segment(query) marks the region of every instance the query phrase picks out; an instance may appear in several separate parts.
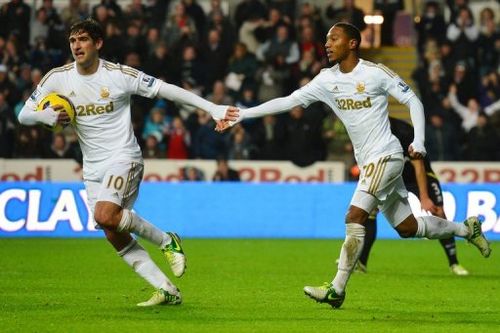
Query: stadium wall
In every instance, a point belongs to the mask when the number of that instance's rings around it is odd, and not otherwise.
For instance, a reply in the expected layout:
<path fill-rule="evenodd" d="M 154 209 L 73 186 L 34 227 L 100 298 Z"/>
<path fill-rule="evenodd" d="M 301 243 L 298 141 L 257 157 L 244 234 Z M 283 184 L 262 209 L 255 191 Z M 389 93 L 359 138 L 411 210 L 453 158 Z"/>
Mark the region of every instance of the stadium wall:
<path fill-rule="evenodd" d="M 354 183 L 331 184 L 291 183 L 213 183 L 201 182 L 183 183 L 143 183 L 135 209 L 140 214 L 164 230 L 174 230 L 185 237 L 200 238 L 344 238 L 344 215 L 355 187 Z M 95 229 L 86 204 L 86 194 L 82 183 L 12 182 L 1 182 L 0 187 L 0 237 L 103 237 L 102 232 Z M 484 218 L 483 228 L 490 239 L 500 240 L 500 186 L 496 184 L 461 185 L 450 184 L 444 186 L 445 209 L 449 218 L 459 221 L 470 215 L 480 215 Z M 379 238 L 399 238 L 381 215 L 378 232 Z M 411 200 L 413 211 L 420 211 L 418 200 L 412 195 Z"/>

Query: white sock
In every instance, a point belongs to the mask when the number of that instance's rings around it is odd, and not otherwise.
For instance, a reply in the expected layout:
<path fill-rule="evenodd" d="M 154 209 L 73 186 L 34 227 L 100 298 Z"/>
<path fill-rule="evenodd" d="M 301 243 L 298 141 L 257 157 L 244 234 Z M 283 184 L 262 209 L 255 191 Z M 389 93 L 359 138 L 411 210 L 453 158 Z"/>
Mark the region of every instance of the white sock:
<path fill-rule="evenodd" d="M 125 248 L 118 252 L 118 255 L 121 256 L 126 263 L 133 268 L 136 273 L 148 282 L 156 289 L 161 288 L 171 293 L 177 293 L 177 289 L 163 272 L 158 267 L 153 261 L 146 250 L 135 240 L 132 240 Z"/>
<path fill-rule="evenodd" d="M 123 209 L 122 214 L 122 218 L 118 225 L 117 230 L 121 232 L 130 232 L 135 234 L 147 240 L 160 247 L 163 247 L 171 241 L 171 237 L 167 234 L 149 222 L 145 220 L 133 212 L 127 209 Z"/>
<path fill-rule="evenodd" d="M 462 223 L 455 223 L 439 217 L 433 216 L 423 216 L 416 218 L 418 226 L 417 231 L 414 237 L 421 238 L 425 237 L 429 239 L 446 239 L 452 237 L 452 236 L 467 237 L 469 232 L 467 227 Z"/>
<path fill-rule="evenodd" d="M 363 225 L 356 223 L 346 223 L 346 237 L 341 249 L 339 260 L 338 269 L 336 274 L 332 282 L 332 285 L 335 291 L 339 294 L 343 294 L 350 276 L 361 253 L 363 246 L 365 234 L 365 228 Z"/>

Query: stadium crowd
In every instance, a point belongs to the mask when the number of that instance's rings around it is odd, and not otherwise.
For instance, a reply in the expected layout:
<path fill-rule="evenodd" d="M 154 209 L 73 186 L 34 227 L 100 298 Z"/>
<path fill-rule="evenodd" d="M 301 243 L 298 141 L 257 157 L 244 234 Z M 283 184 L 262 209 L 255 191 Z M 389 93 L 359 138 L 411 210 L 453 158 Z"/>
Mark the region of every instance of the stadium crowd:
<path fill-rule="evenodd" d="M 105 0 L 91 8 L 82 0 L 68 0 L 67 6 L 55 8 L 52 0 L 44 0 L 31 18 L 32 8 L 21 0 L 11 0 L 0 8 L 0 158 L 81 158 L 74 131 L 70 128 L 57 135 L 40 127 L 25 127 L 18 124 L 16 115 L 45 73 L 72 60 L 67 44 L 66 30 L 73 21 L 91 16 L 103 25 L 107 37 L 100 55 L 107 60 L 128 65 L 194 92 L 218 104 L 230 104 L 245 108 L 289 93 L 308 82 L 323 68 L 328 66 L 323 45 L 326 32 L 332 22 L 346 20 L 364 30 L 363 11 L 355 6 L 353 0 L 344 0 L 344 7 L 327 6 L 324 13 L 311 3 L 274 0 L 243 0 L 238 2 L 231 18 L 223 11 L 220 0 L 211 0 L 209 10 L 205 11 L 195 0 L 172 2 L 165 0 L 147 1 L 133 0 L 126 7 L 113 0 Z M 419 63 L 413 77 L 425 108 L 427 124 L 426 145 L 431 160 L 452 161 L 456 160 L 493 161 L 500 160 L 500 50 L 500 31 L 495 11 L 488 7 L 482 8 L 479 17 L 474 17 L 467 0 L 449 0 L 444 4 L 432 1 L 425 2 L 422 14 L 415 22 Z M 285 114 L 247 120 L 222 135 L 214 131 L 215 123 L 206 112 L 164 101 L 132 97 L 132 116 L 135 132 L 146 158 L 189 159 L 226 159 L 289 160 L 302 167 L 323 160 L 339 160 L 353 164 L 352 147 L 343 125 L 321 104 L 314 104 L 305 109 L 298 107 Z M 390 44 L 391 33 L 382 32 L 382 44 Z M 450 18 L 445 20 L 445 6 Z"/>

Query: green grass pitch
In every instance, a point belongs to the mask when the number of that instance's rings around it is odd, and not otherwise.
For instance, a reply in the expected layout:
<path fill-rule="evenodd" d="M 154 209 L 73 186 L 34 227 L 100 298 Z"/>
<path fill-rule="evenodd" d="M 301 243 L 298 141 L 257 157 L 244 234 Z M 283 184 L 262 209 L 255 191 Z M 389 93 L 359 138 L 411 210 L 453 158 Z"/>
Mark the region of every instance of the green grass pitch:
<path fill-rule="evenodd" d="M 443 251 L 437 241 L 409 240 L 379 240 L 374 246 L 367 274 L 356 273 L 351 277 L 345 302 L 341 310 L 332 310 L 329 306 L 316 303 L 304 296 L 302 289 L 305 284 L 319 285 L 330 280 L 335 271 L 334 262 L 341 245 L 341 240 L 220 240 L 186 239 L 183 245 L 188 256 L 188 270 L 182 279 L 174 278 L 162 260 L 159 251 L 147 245 L 153 257 L 179 287 L 185 299 L 183 305 L 146 308 L 137 308 L 135 304 L 148 298 L 152 291 L 115 253 L 104 239 L 84 240 L 64 239 L 1 239 L 0 244 L 0 332 L 209 332 L 214 333 L 281 332 L 500 332 L 500 242 L 493 243 L 492 257 L 483 259 L 477 249 L 457 240 L 460 261 L 472 274 L 467 277 L 455 277 L 449 272 Z"/>

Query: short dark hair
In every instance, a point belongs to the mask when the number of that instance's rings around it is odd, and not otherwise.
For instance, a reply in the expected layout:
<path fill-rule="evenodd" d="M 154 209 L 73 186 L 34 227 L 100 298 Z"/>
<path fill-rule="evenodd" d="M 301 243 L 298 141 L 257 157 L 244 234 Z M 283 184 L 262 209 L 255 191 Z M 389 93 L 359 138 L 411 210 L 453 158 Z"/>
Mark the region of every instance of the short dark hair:
<path fill-rule="evenodd" d="M 68 37 L 72 35 L 77 33 L 81 33 L 85 32 L 89 34 L 93 41 L 102 40 L 104 39 L 104 35 L 103 30 L 100 24 L 95 20 L 91 18 L 86 19 L 82 20 L 75 23 L 71 26 L 68 32 Z"/>
<path fill-rule="evenodd" d="M 350 39 L 354 39 L 357 41 L 357 45 L 356 50 L 359 49 L 361 42 L 361 34 L 359 29 L 354 25 L 350 23 L 346 22 L 339 22 L 334 25 L 334 27 L 342 28 L 344 32 L 349 38 Z"/>

